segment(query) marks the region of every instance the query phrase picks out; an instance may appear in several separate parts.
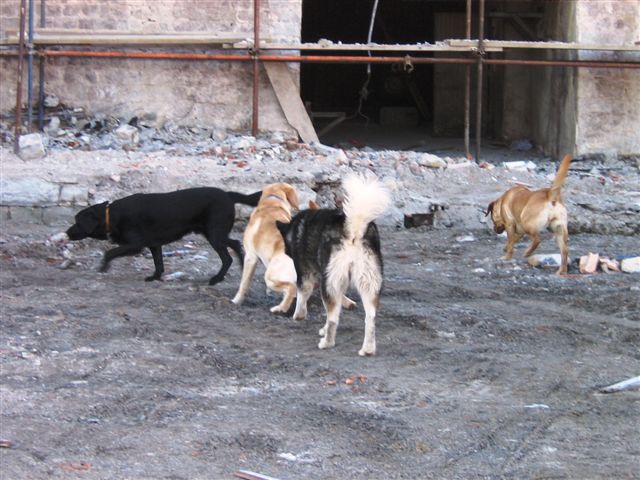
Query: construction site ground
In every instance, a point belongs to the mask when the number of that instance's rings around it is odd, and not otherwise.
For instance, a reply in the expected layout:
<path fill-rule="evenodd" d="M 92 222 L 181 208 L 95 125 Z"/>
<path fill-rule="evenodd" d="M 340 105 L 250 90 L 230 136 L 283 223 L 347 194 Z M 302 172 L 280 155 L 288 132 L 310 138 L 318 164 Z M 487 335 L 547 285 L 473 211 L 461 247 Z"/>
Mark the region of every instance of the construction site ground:
<path fill-rule="evenodd" d="M 382 227 L 385 285 L 377 321 L 378 355 L 364 358 L 356 355 L 363 338 L 363 310 L 343 311 L 335 349 L 318 350 L 318 331 L 325 319 L 317 291 L 304 322 L 268 312 L 280 299 L 267 294 L 259 268 L 244 306 L 231 304 L 242 271 L 236 259 L 225 281 L 211 288 L 206 282 L 220 262 L 202 238 L 193 235 L 167 247 L 165 282 L 145 282 L 153 263 L 149 255 L 118 259 L 107 274 L 96 272 L 106 242 L 87 240 L 75 243 L 70 261 L 47 238 L 61 228 L 10 220 L 3 223 L 0 244 L 0 270 L 2 313 L 0 339 L 1 449 L 2 479 L 231 479 L 238 470 L 249 470 L 280 479 L 519 478 L 553 479 L 640 478 L 640 391 L 599 394 L 600 388 L 640 373 L 640 285 L 637 274 L 577 274 L 574 266 L 567 277 L 526 265 L 521 244 L 513 263 L 500 260 L 504 240 L 487 230 Z M 571 252 L 597 251 L 612 256 L 638 253 L 638 237 L 612 234 L 572 234 Z M 556 251 L 547 237 L 541 251 Z M 241 239 L 241 221 L 232 235 Z"/>

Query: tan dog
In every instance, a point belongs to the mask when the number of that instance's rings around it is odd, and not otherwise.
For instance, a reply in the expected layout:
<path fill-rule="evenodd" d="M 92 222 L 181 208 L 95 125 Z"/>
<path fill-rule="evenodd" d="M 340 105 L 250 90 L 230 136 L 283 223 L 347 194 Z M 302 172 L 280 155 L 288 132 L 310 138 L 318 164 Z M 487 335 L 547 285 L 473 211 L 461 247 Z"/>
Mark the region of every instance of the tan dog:
<path fill-rule="evenodd" d="M 280 304 L 269 309 L 274 313 L 286 313 L 289 309 L 297 292 L 296 280 L 297 276 L 293 261 L 285 252 L 284 240 L 276 225 L 276 221 L 288 223 L 291 219 L 293 209 L 299 209 L 299 201 L 295 188 L 287 183 L 274 183 L 264 188 L 256 209 L 252 213 L 243 237 L 245 253 L 242 278 L 239 288 L 232 302 L 239 305 L 243 302 L 259 259 L 266 266 L 265 281 L 268 288 L 277 292 L 283 292 L 283 298 Z M 357 304 L 344 295 L 342 303 L 344 308 L 352 308 Z M 310 199 L 309 209 L 320 209 L 319 205 Z M 293 318 L 302 320 L 305 316 Z"/>
<path fill-rule="evenodd" d="M 251 215 L 243 237 L 243 243 L 245 251 L 243 273 L 238 291 L 232 301 L 239 306 L 243 301 L 247 292 L 257 264 L 258 259 L 265 265 L 266 271 L 264 276 L 267 287 L 274 291 L 283 293 L 283 298 L 280 304 L 271 308 L 270 312 L 287 312 L 296 295 L 296 272 L 292 259 L 285 254 L 284 240 L 276 226 L 276 221 L 289 223 L 291 219 L 293 210 L 299 210 L 299 202 L 297 192 L 292 185 L 285 183 L 276 183 L 265 186 L 257 206 Z"/>
<path fill-rule="evenodd" d="M 566 155 L 560 165 L 553 183 L 551 187 L 532 191 L 523 186 L 516 186 L 510 189 L 497 199 L 489 204 L 486 214 L 491 214 L 495 232 L 499 234 L 507 231 L 507 241 L 504 258 L 508 260 L 512 258 L 514 245 L 526 234 L 533 240 L 525 253 L 526 258 L 531 256 L 541 242 L 539 232 L 544 229 L 548 229 L 553 233 L 561 252 L 561 265 L 557 272 L 559 274 L 567 273 L 568 253 L 568 242 L 567 211 L 561 199 L 561 188 L 567 175 L 570 163 L 572 159 L 571 155 Z"/>

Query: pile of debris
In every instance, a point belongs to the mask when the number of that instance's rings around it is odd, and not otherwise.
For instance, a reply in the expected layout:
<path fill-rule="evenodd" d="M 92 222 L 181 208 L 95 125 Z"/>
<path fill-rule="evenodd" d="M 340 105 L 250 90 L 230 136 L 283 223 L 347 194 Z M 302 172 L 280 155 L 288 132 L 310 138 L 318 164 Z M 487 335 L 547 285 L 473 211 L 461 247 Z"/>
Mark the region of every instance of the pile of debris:
<path fill-rule="evenodd" d="M 580 257 L 578 262 L 580 273 L 593 274 L 599 270 L 605 273 L 617 272 L 636 273 L 640 273 L 640 256 L 612 258 L 601 256 L 597 253 L 590 253 Z"/>
<path fill-rule="evenodd" d="M 517 149 L 511 158 L 487 148 L 484 162 L 477 163 L 449 150 L 446 157 L 419 150 L 376 150 L 355 140 L 330 146 L 318 143 L 304 144 L 287 132 L 269 132 L 257 137 L 204 126 L 181 126 L 171 121 L 162 122 L 150 115 L 121 119 L 106 115 L 90 115 L 80 108 L 62 106 L 55 97 L 49 96 L 46 103 L 44 132 L 20 135 L 20 158 L 8 152 L 13 149 L 12 117 L 0 118 L 0 148 L 3 152 L 3 177 L 1 205 L 4 209 L 37 208 L 74 207 L 112 199 L 136 192 L 166 191 L 204 185 L 222 185 L 230 189 L 254 188 L 268 181 L 289 181 L 302 191 L 303 200 L 314 199 L 323 207 L 334 205 L 341 178 L 350 171 L 372 171 L 392 189 L 394 204 L 381 223 L 407 227 L 440 227 L 481 228 L 486 225 L 486 204 L 516 182 L 536 188 L 548 186 L 555 175 L 557 164 L 537 151 L 520 156 Z M 634 234 L 640 231 L 640 193 L 636 187 L 640 178 L 638 165 L 628 159 L 575 158 L 564 189 L 570 212 L 570 232 L 580 232 Z"/>
<path fill-rule="evenodd" d="M 595 253 L 590 253 L 578 257 L 572 262 L 573 266 L 582 274 L 593 274 L 599 271 L 606 273 L 622 272 L 629 273 L 640 273 L 640 256 L 620 256 L 612 258 Z M 561 260 L 561 254 L 535 254 L 528 257 L 528 263 L 532 266 L 542 268 L 559 268 Z"/>

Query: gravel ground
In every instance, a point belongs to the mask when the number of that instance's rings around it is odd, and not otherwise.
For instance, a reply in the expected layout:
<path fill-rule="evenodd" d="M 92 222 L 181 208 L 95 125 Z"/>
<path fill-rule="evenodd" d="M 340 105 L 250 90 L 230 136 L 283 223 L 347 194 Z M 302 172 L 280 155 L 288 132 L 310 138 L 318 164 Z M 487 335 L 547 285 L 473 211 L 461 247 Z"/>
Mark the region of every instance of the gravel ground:
<path fill-rule="evenodd" d="M 640 391 L 600 394 L 598 388 L 640 374 L 640 290 L 637 274 L 557 275 L 553 271 L 530 268 L 522 258 L 523 244 L 511 264 L 499 260 L 504 240 L 485 230 L 382 228 L 386 281 L 377 325 L 378 355 L 365 359 L 356 355 L 363 338 L 363 308 L 343 313 L 335 348 L 321 351 L 316 347 L 324 313 L 316 292 L 311 300 L 308 319 L 299 323 L 267 311 L 278 300 L 266 294 L 260 268 L 245 305 L 237 307 L 230 302 L 241 277 L 237 260 L 223 283 L 209 288 L 206 280 L 219 266 L 216 254 L 196 235 L 166 247 L 166 281 L 147 283 L 142 280 L 153 269 L 150 255 L 115 260 L 110 273 L 96 273 L 104 243 L 90 240 L 74 243 L 72 262 L 65 262 L 59 249 L 44 240 L 58 229 L 32 224 L 5 221 L 0 238 L 0 271 L 2 306 L 0 345 L 1 442 L 0 455 L 3 478 L 162 479 L 225 479 L 241 468 L 283 479 L 504 478 L 640 478 Z M 613 256 L 638 253 L 637 237 L 581 234 L 569 238 L 572 255 L 595 251 Z M 539 251 L 555 253 L 555 244 L 547 238 Z"/>

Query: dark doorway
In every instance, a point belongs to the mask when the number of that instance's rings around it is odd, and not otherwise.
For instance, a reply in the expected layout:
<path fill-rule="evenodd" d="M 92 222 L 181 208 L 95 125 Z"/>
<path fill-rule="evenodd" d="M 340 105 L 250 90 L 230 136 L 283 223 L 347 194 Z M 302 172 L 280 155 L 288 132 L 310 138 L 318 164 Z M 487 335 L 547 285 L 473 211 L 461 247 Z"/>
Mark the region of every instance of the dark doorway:
<path fill-rule="evenodd" d="M 460 147 L 464 130 L 464 99 L 465 67 L 460 65 L 414 65 L 411 72 L 395 65 L 372 65 L 368 76 L 366 64 L 301 64 L 301 93 L 323 142 L 330 144 L 349 142 L 383 148 L 437 150 L 444 142 L 451 145 L 451 139 L 457 139 Z M 372 36 L 372 43 L 391 44 L 435 43 L 440 40 L 466 37 L 466 0 L 379 0 Z M 303 9 L 301 38 L 303 42 L 366 43 L 375 0 L 303 0 Z M 486 5 L 485 37 L 495 39 L 536 40 L 545 7 L 545 0 L 487 0 Z M 503 140 L 503 116 L 505 84 L 504 68 L 485 68 L 483 99 L 483 136 L 488 139 Z M 517 106 L 523 119 L 530 115 L 527 97 L 528 71 L 517 76 L 519 92 Z M 471 68 L 471 132 L 475 130 L 475 68 Z M 473 1 L 471 38 L 477 38 L 478 2 Z M 467 54 L 443 52 L 419 52 L 411 56 L 471 56 Z M 323 128 L 342 113 L 346 119 L 324 134 Z M 404 56 L 403 52 L 372 53 L 372 55 Z M 344 55 L 367 55 L 366 51 L 338 52 Z M 327 55 L 326 49 L 307 53 L 317 55 Z"/>

